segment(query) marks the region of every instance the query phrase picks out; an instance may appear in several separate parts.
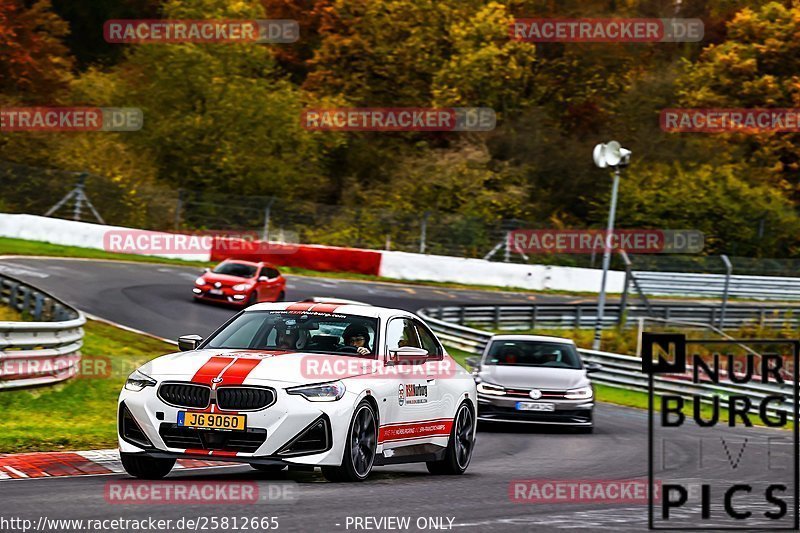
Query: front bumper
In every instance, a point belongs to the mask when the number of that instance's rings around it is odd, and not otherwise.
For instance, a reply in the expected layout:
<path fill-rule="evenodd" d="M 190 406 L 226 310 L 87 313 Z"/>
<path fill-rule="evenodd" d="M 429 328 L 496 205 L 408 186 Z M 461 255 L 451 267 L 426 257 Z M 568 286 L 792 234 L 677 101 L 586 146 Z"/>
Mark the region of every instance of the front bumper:
<path fill-rule="evenodd" d="M 485 421 L 559 425 L 581 427 L 589 427 L 593 425 L 593 414 L 594 402 L 593 398 L 588 400 L 534 400 L 517 397 L 502 397 L 482 394 L 478 393 L 478 420 Z M 530 411 L 518 410 L 515 405 L 520 402 L 554 405 L 552 411 Z"/>
<path fill-rule="evenodd" d="M 193 409 L 171 406 L 157 396 L 158 385 L 138 392 L 123 390 L 120 396 L 118 410 L 118 439 L 120 452 L 148 455 L 154 457 L 203 457 L 207 459 L 266 464 L 340 465 L 343 454 L 345 437 L 357 394 L 347 392 L 340 400 L 333 402 L 311 402 L 300 396 L 286 394 L 285 383 L 265 382 L 247 384 L 271 387 L 277 391 L 277 399 L 271 406 L 258 410 L 237 412 L 246 415 L 247 431 L 231 431 L 184 428 L 177 426 L 178 412 Z M 319 445 L 309 445 L 308 439 L 297 441 L 302 435 L 320 436 L 324 433 L 326 438 L 320 440 Z M 130 434 L 131 419 L 135 422 L 136 429 Z M 230 410 L 216 412 L 231 414 Z M 126 410 L 131 416 L 125 420 Z"/>
<path fill-rule="evenodd" d="M 210 288 L 202 288 L 195 286 L 192 291 L 195 299 L 199 301 L 219 303 L 233 305 L 245 305 L 250 297 L 250 291 L 235 291 L 230 288 L 221 288 L 222 294 L 210 294 Z"/>

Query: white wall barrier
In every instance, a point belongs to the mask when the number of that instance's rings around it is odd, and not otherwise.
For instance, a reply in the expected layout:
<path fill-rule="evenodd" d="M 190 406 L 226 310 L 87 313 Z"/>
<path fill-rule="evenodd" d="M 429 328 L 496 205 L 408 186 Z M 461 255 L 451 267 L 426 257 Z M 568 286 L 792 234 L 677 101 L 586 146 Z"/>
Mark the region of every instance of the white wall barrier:
<path fill-rule="evenodd" d="M 382 253 L 380 275 L 389 278 L 408 280 L 422 280 L 521 288 L 535 290 L 555 290 L 589 292 L 599 292 L 602 271 L 598 269 L 540 265 L 530 265 L 492 262 L 479 259 L 462 258 L 391 251 Z M 610 271 L 607 283 L 607 291 L 614 293 L 621 293 L 624 285 L 625 272 Z"/>
<path fill-rule="evenodd" d="M 403 280 L 421 280 L 520 288 L 536 290 L 555 290 L 589 292 L 599 292 L 602 271 L 596 269 L 570 267 L 500 263 L 476 259 L 429 255 L 392 251 L 382 251 L 379 276 Z M 110 231 L 132 231 L 131 228 L 103 225 L 30 215 L 0 213 L 0 236 L 104 250 L 104 234 Z M 610 271 L 607 285 L 609 292 L 622 293 L 624 281 L 624 272 Z M 147 255 L 198 261 L 210 261 L 210 254 L 180 254 L 154 253 Z M 159 232 L 146 232 L 155 235 L 173 235 Z"/>
<path fill-rule="evenodd" d="M 104 250 L 104 236 L 109 231 L 124 232 L 135 231 L 129 228 L 88 223 L 33 215 L 0 213 L 0 236 L 86 248 Z M 210 247 L 209 252 L 197 254 L 176 254 L 164 253 L 140 254 L 191 261 L 210 261 Z M 140 231 L 153 236 L 160 235 L 174 237 L 174 235 L 161 232 Z"/>

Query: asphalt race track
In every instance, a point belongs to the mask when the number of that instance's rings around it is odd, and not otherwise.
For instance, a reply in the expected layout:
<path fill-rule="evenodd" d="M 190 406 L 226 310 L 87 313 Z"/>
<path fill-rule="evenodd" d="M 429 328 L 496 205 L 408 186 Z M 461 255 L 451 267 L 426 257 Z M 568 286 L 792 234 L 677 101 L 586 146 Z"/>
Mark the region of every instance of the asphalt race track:
<path fill-rule="evenodd" d="M 235 313 L 236 309 L 193 302 L 191 290 L 194 281 L 202 271 L 198 268 L 126 262 L 56 259 L 0 258 L 0 272 L 31 283 L 90 314 L 163 337 L 174 339 L 183 334 L 194 333 L 206 336 Z M 426 286 L 293 276 L 287 276 L 287 300 L 298 300 L 314 296 L 346 298 L 372 304 L 415 311 L 429 305 L 481 304 L 586 301 L 585 297 L 492 291 L 458 290 Z"/>
<path fill-rule="evenodd" d="M 67 519 L 172 519 L 206 517 L 279 517 L 279 531 L 361 531 L 348 523 L 348 517 L 411 517 L 411 531 L 417 531 L 415 523 L 420 516 L 453 518 L 452 530 L 467 532 L 498 531 L 550 531 L 556 529 L 638 531 L 647 529 L 647 504 L 637 503 L 513 503 L 508 492 L 512 480 L 614 480 L 647 478 L 647 413 L 639 410 L 599 404 L 594 435 L 574 434 L 568 431 L 481 425 L 472 464 L 465 475 L 456 477 L 431 477 L 423 465 L 403 465 L 377 468 L 368 482 L 357 484 L 329 484 L 316 472 L 286 472 L 276 477 L 254 471 L 248 466 L 174 472 L 167 480 L 255 481 L 263 492 L 278 481 L 291 483 L 297 500 L 246 505 L 135 505 L 109 504 L 104 497 L 106 483 L 129 479 L 119 474 L 70 478 L 45 478 L 0 481 L 0 500 L 5 515 L 31 519 L 36 524 L 40 517 Z M 171 339 L 183 333 L 207 334 L 235 311 L 191 303 L 190 288 L 197 269 L 143 264 L 59 260 L 7 259 L 0 261 L 2 272 L 29 281 L 89 313 Z M 415 310 L 425 305 L 442 302 L 492 303 L 524 301 L 532 295 L 525 294 L 454 290 L 426 287 L 307 278 L 289 276 L 288 298 L 292 299 L 315 296 L 341 297 Z M 698 435 L 714 440 L 726 439 L 740 459 L 735 468 L 723 460 L 715 475 L 707 473 L 697 481 L 724 485 L 747 480 L 755 483 L 770 477 L 763 469 L 763 450 L 754 458 L 750 448 L 741 448 L 741 433 L 724 425 L 702 430 L 687 430 L 672 444 L 689 449 Z M 691 472 L 696 462 L 691 453 L 682 451 L 671 459 L 673 467 Z M 747 433 L 751 438 L 788 437 L 790 433 L 754 428 Z M 761 494 L 741 499 L 741 504 L 752 503 L 753 514 L 766 510 Z M 718 497 L 711 505 L 712 513 L 721 513 L 722 503 Z M 710 455 L 724 457 L 718 449 Z"/>

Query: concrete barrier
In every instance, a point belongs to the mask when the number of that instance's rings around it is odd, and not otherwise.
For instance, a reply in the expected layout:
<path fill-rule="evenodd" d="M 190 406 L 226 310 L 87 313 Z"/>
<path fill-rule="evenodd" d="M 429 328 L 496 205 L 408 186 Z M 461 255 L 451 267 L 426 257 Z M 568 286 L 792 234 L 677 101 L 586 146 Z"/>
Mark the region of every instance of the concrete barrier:
<path fill-rule="evenodd" d="M 304 245 L 269 243 L 267 253 L 254 254 L 209 248 L 208 253 L 196 254 L 182 254 L 154 253 L 145 255 L 199 261 L 220 261 L 228 257 L 266 261 L 279 265 L 331 272 L 353 272 L 409 281 L 418 280 L 462 283 L 539 290 L 555 290 L 589 292 L 598 292 L 601 278 L 601 270 L 595 269 L 541 265 L 531 265 L 491 262 L 485 260 L 389 251 L 368 250 L 316 245 Z M 123 232 L 138 231 L 122 227 L 110 226 L 31 215 L 0 213 L 0 236 L 101 250 L 107 247 L 104 238 L 109 232 Z M 624 272 L 610 271 L 607 285 L 609 292 L 623 292 Z M 155 235 L 173 235 L 160 232 L 146 232 Z"/>
<path fill-rule="evenodd" d="M 424 280 L 507 287 L 514 287 L 535 290 L 556 290 L 590 292 L 598 292 L 601 281 L 602 271 L 595 269 L 556 266 L 501 263 L 476 259 L 429 255 L 391 251 L 382 253 L 380 275 L 389 278 L 408 280 Z M 606 287 L 609 292 L 622 293 L 625 279 L 624 272 L 610 271 Z"/>

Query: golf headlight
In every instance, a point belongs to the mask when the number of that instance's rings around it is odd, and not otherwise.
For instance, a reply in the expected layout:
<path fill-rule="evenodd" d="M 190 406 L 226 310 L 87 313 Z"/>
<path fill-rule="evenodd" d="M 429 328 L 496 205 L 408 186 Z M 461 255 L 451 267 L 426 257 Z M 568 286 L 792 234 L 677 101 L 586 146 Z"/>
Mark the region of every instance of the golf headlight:
<path fill-rule="evenodd" d="M 567 391 L 564 396 L 567 399 L 587 399 L 592 398 L 593 394 L 591 386 L 581 387 L 582 388 L 572 389 Z"/>
<path fill-rule="evenodd" d="M 251 288 L 251 285 L 246 283 L 241 283 L 243 284 L 238 284 L 233 286 L 232 289 L 236 291 L 245 291 Z"/>
<path fill-rule="evenodd" d="M 204 278 L 200 277 L 199 277 L 195 280 L 195 284 L 201 286 L 206 284 L 206 280 Z"/>
<path fill-rule="evenodd" d="M 138 392 L 149 386 L 155 386 L 157 381 L 138 370 L 136 370 L 128 376 L 124 389 L 131 391 Z"/>
<path fill-rule="evenodd" d="M 288 394 L 303 396 L 307 401 L 322 402 L 326 402 L 335 401 L 341 399 L 346 390 L 345 385 L 340 381 L 336 381 L 317 385 L 294 387 L 286 389 Z"/>
<path fill-rule="evenodd" d="M 477 390 L 479 393 L 491 395 L 505 395 L 506 393 L 504 388 L 500 386 L 491 384 L 484 382 L 482 382 L 477 385 Z"/>

